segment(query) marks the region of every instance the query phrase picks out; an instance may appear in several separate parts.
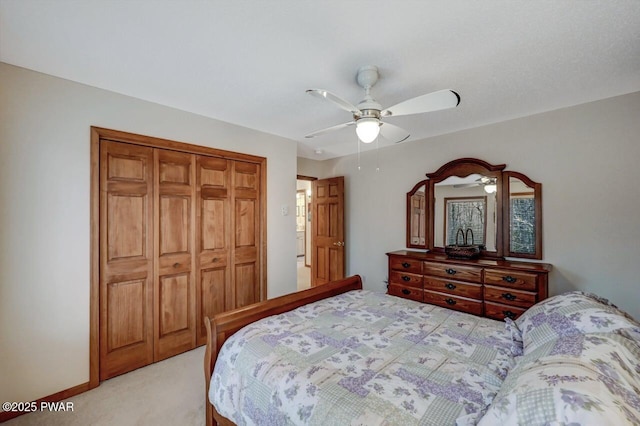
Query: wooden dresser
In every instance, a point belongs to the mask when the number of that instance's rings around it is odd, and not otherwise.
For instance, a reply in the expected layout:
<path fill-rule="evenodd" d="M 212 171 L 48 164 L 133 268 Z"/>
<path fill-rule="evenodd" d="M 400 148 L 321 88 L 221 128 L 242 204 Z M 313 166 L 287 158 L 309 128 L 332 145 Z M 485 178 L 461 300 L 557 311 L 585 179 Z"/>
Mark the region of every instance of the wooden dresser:
<path fill-rule="evenodd" d="M 462 260 L 449 258 L 443 254 L 402 250 L 388 253 L 389 269 L 388 294 L 428 303 L 499 320 L 506 318 L 515 319 L 529 307 L 548 296 L 548 274 L 551 269 L 550 264 L 488 259 Z"/>

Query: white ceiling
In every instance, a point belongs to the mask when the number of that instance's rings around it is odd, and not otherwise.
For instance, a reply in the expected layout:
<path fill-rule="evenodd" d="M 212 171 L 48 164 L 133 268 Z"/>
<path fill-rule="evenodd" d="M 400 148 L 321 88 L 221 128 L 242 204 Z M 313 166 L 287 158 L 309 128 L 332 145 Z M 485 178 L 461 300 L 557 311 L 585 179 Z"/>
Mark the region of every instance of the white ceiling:
<path fill-rule="evenodd" d="M 410 141 L 640 90 L 640 1 L 636 0 L 415 0 L 312 0 L 188 0 L 76 1 L 0 0 L 0 61 L 289 138 L 298 142 L 298 156 L 323 160 L 357 151 L 354 127 L 308 140 L 304 134 L 351 120 L 349 113 L 304 93 L 309 88 L 324 88 L 356 104 L 362 99 L 363 91 L 355 82 L 356 70 L 363 65 L 378 65 L 381 76 L 372 93 L 384 108 L 415 96 L 446 88 L 457 90 L 462 100 L 458 108 L 413 116 L 389 117 L 387 121 L 411 131 Z"/>

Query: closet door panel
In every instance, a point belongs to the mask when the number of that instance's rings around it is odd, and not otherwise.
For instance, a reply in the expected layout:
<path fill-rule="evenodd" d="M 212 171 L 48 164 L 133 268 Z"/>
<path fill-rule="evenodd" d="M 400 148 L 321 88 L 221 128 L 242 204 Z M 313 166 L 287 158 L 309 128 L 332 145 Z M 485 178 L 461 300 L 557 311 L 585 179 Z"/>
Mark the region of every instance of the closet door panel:
<path fill-rule="evenodd" d="M 261 300 L 259 281 L 259 267 L 258 244 L 260 232 L 260 222 L 259 218 L 260 204 L 259 192 L 260 188 L 260 165 L 239 161 L 233 161 L 233 195 L 234 211 L 233 220 L 234 238 L 233 242 L 234 302 L 234 308 L 242 307 Z"/>
<path fill-rule="evenodd" d="M 162 194 L 160 197 L 160 204 L 159 208 L 161 213 L 160 218 L 160 244 L 159 248 L 161 256 L 170 254 L 189 253 L 190 233 L 190 224 L 191 196 L 179 196 Z"/>
<path fill-rule="evenodd" d="M 193 209 L 195 194 L 195 155 L 157 149 L 154 152 L 157 172 L 155 182 L 156 194 L 155 243 L 156 253 L 154 299 L 155 361 L 161 360 L 195 347 L 195 326 L 196 304 L 194 280 L 194 224 L 195 213 Z"/>
<path fill-rule="evenodd" d="M 99 314 L 100 320 L 100 379 L 103 380 L 148 364 L 153 361 L 153 233 L 153 149 L 115 142 L 103 141 L 100 147 L 100 247 L 100 280 L 99 284 L 100 298 Z"/>
<path fill-rule="evenodd" d="M 244 264 L 235 264 L 235 283 L 236 307 L 242 307 L 259 301 L 259 291 L 257 271 L 255 262 L 252 262 Z"/>
<path fill-rule="evenodd" d="M 190 293 L 189 288 L 189 273 L 162 277 L 159 284 L 160 296 L 160 315 L 159 334 L 161 338 L 180 331 L 188 331 L 190 324 L 189 311 L 183 308 L 189 305 L 189 297 Z"/>
<path fill-rule="evenodd" d="M 207 251 L 226 250 L 227 246 L 227 230 L 225 226 L 228 216 L 226 212 L 228 205 L 228 200 L 224 198 L 224 194 L 217 194 L 205 191 L 202 200 L 202 208 L 201 215 L 202 219 L 201 226 L 201 235 L 202 249 L 201 253 L 206 253 Z"/>
<path fill-rule="evenodd" d="M 147 290 L 148 284 L 146 279 L 115 282 L 107 283 L 107 291 L 108 341 L 109 352 L 145 342 L 145 315 L 144 296 Z"/>
<path fill-rule="evenodd" d="M 107 195 L 107 216 L 108 230 L 107 235 L 108 257 L 108 261 L 121 260 L 135 258 L 144 261 L 147 251 L 145 234 L 141 231 L 145 228 L 147 219 L 146 200 L 146 193 L 138 194 L 125 194 L 111 193 Z"/>
<path fill-rule="evenodd" d="M 227 266 L 216 268 L 202 269 L 200 276 L 200 285 L 201 293 L 199 309 L 202 314 L 199 318 L 199 324 L 205 316 L 212 317 L 216 314 L 225 311 L 225 303 L 227 293 L 226 289 L 228 280 Z"/>
<path fill-rule="evenodd" d="M 225 159 L 202 156 L 197 156 L 196 164 L 196 182 L 197 194 L 196 199 L 197 223 L 196 242 L 198 263 L 196 280 L 198 284 L 197 295 L 197 345 L 206 343 L 206 331 L 203 320 L 205 316 L 212 317 L 216 314 L 232 308 L 232 293 L 227 287 L 232 278 L 228 268 L 229 264 L 231 239 L 230 182 L 230 161 Z"/>
<path fill-rule="evenodd" d="M 236 225 L 235 242 L 236 248 L 250 247 L 254 248 L 256 245 L 256 231 L 255 227 L 256 207 L 256 200 L 252 199 L 236 199 L 235 207 L 235 221 Z"/>

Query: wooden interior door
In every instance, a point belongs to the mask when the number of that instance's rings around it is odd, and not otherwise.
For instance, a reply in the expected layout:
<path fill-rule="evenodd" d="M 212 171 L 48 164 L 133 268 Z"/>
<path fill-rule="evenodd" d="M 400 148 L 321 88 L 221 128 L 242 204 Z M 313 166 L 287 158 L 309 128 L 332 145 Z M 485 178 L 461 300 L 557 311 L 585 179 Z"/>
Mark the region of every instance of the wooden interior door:
<path fill-rule="evenodd" d="M 153 361 L 153 286 L 153 179 L 154 173 L 153 148 L 103 141 L 100 146 L 100 275 L 99 286 L 100 300 L 99 307 L 100 329 L 100 381 L 148 364 Z"/>
<path fill-rule="evenodd" d="M 225 159 L 201 156 L 196 157 L 196 187 L 197 191 L 196 200 L 197 223 L 196 242 L 198 262 L 196 281 L 199 288 L 197 292 L 197 345 L 206 344 L 206 331 L 204 323 L 204 316 L 212 317 L 216 314 L 232 308 L 233 303 L 231 291 L 227 291 L 231 280 L 230 269 L 230 240 L 231 236 L 230 209 L 231 161 Z"/>
<path fill-rule="evenodd" d="M 234 305 L 231 309 L 248 305 L 259 301 L 263 299 L 261 292 L 260 278 L 261 274 L 261 264 L 259 255 L 261 239 L 260 218 L 260 190 L 261 179 L 260 164 L 240 161 L 234 161 L 232 178 L 233 188 L 232 202 L 233 206 L 232 224 L 233 236 L 232 251 L 233 295 Z"/>
<path fill-rule="evenodd" d="M 196 311 L 194 237 L 195 209 L 193 208 L 195 200 L 195 155 L 165 150 L 155 149 L 155 191 L 154 200 L 155 206 L 154 235 L 155 259 L 154 280 L 154 362 L 194 348 L 196 343 Z"/>
<path fill-rule="evenodd" d="M 317 286 L 335 280 L 344 278 L 345 270 L 344 208 L 344 176 L 312 181 L 312 196 L 311 207 L 312 211 L 311 224 L 312 239 L 311 286 Z"/>

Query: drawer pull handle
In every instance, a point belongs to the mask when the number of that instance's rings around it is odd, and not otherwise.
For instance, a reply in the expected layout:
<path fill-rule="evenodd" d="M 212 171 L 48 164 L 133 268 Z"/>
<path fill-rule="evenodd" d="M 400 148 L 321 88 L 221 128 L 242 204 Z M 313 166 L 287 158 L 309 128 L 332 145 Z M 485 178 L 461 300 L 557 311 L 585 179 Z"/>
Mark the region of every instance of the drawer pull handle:
<path fill-rule="evenodd" d="M 455 305 L 456 303 L 456 301 L 450 298 L 446 299 L 445 298 L 445 302 L 450 305 Z"/>
<path fill-rule="evenodd" d="M 508 311 L 503 311 L 504 316 L 510 319 L 515 319 L 516 315 L 516 314 L 511 311 L 507 310 Z"/>
<path fill-rule="evenodd" d="M 178 268 L 180 265 L 181 264 L 177 262 L 173 264 L 173 268 Z"/>
<path fill-rule="evenodd" d="M 445 287 L 450 290 L 454 290 L 456 287 L 457 286 L 451 283 L 447 283 L 446 285 L 445 283 Z"/>
<path fill-rule="evenodd" d="M 510 293 L 504 293 L 503 292 L 502 297 L 507 300 L 512 301 L 516 299 L 516 296 Z"/>
<path fill-rule="evenodd" d="M 402 265 L 404 268 L 409 268 L 411 265 L 409 263 L 405 262 L 403 262 Z"/>
<path fill-rule="evenodd" d="M 406 295 L 409 295 L 411 293 L 410 290 L 406 289 L 402 289 L 402 293 Z"/>
<path fill-rule="evenodd" d="M 511 276 L 507 275 L 508 276 L 504 276 L 502 279 L 508 283 L 514 283 L 518 280 L 517 279 Z"/>
<path fill-rule="evenodd" d="M 411 278 L 408 276 L 404 275 L 400 278 L 402 278 L 402 280 L 406 282 L 410 281 Z"/>
<path fill-rule="evenodd" d="M 215 256 L 212 260 L 212 263 L 214 263 L 218 261 L 219 259 L 216 257 Z"/>
<path fill-rule="evenodd" d="M 458 272 L 454 269 L 448 268 L 449 269 L 445 269 L 445 272 L 450 275 L 453 275 L 457 273 Z"/>

